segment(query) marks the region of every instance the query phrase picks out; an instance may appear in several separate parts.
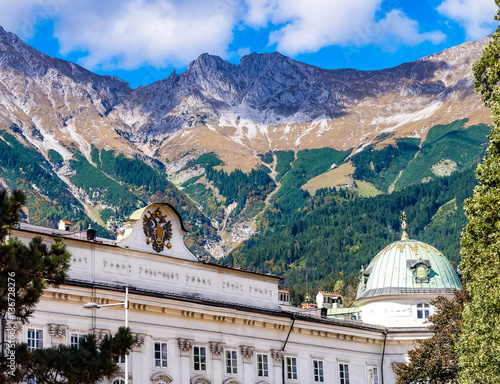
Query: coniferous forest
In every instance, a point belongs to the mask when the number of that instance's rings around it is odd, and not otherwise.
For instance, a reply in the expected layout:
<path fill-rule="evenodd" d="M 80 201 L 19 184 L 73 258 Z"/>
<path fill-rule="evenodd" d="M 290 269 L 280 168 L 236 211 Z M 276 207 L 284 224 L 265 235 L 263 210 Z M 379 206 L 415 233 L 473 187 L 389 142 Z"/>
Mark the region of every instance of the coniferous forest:
<path fill-rule="evenodd" d="M 473 168 L 425 183 L 409 186 L 400 191 L 368 198 L 346 189 L 321 189 L 313 196 L 296 195 L 296 201 L 275 202 L 262 219 L 259 233 L 230 254 L 224 261 L 229 264 L 286 277 L 285 288 L 291 291 L 297 303 L 302 300 L 306 292 L 306 276 L 310 294 L 319 289 L 333 290 L 340 280 L 341 286 L 354 288 L 357 284 L 357 278 L 360 267 L 369 263 L 374 256 L 388 244 L 399 239 L 401 235 L 400 222 L 401 214 L 404 210 L 408 217 L 410 237 L 431 244 L 445 254 L 455 266 L 460 261 L 459 248 L 460 233 L 466 222 L 463 210 L 463 201 L 471 195 L 476 182 Z M 293 209 L 298 205 L 302 205 L 301 209 Z"/>
<path fill-rule="evenodd" d="M 259 156 L 263 163 L 248 172 L 228 168 L 214 151 L 193 156 L 178 173 L 188 175 L 175 184 L 163 164 L 153 159 L 129 156 L 110 150 L 92 148 L 89 157 L 77 151 L 68 162 L 56 151 L 50 149 L 47 160 L 13 135 L 5 134 L 0 142 L 0 179 L 11 189 L 23 189 L 28 197 L 25 220 L 35 224 L 52 227 L 62 218 L 72 221 L 77 229 L 86 229 L 90 224 L 102 236 L 113 238 L 124 220 L 135 210 L 153 202 L 168 202 L 179 211 L 189 232 L 185 237 L 186 245 L 198 256 L 216 261 L 209 251 L 211 246 L 223 244 L 223 257 L 217 262 L 285 277 L 283 287 L 290 291 L 295 305 L 302 301 L 307 291 L 312 294 L 319 289 L 334 291 L 352 298 L 357 285 L 358 271 L 388 244 L 400 238 L 400 218 L 403 211 L 407 212 L 410 236 L 433 245 L 456 265 L 460 262 L 459 249 L 460 234 L 466 222 L 463 210 L 464 200 L 471 195 L 476 181 L 473 171 L 485 152 L 489 127 L 483 124 L 466 126 L 468 120 L 462 119 L 446 125 L 432 127 L 424 139 L 411 137 L 391 138 L 391 134 L 380 135 L 381 143 L 370 145 L 362 149 L 341 151 L 330 148 L 270 151 Z M 352 186 L 323 188 L 309 192 L 304 185 L 313 180 L 343 165 L 352 166 Z M 233 241 L 234 227 L 252 227 L 250 234 Z M 370 185 L 379 195 L 364 195 L 356 183 Z M 78 192 L 76 196 L 57 174 L 62 170 Z M 84 205 L 89 199 L 97 209 L 91 210 Z M 443 170 L 448 176 L 438 177 Z"/>

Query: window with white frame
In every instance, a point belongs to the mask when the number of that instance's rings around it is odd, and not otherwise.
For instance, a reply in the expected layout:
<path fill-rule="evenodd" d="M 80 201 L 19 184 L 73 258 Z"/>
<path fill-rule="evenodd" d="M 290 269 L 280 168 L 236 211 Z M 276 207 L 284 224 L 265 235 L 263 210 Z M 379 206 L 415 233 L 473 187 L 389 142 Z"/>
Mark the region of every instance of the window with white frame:
<path fill-rule="evenodd" d="M 37 349 L 42 349 L 43 347 L 43 330 L 31 328 L 28 329 L 27 339 L 28 349 L 29 351 L 33 351 Z"/>
<path fill-rule="evenodd" d="M 314 382 L 324 382 L 323 363 L 323 361 L 321 360 L 313 360 L 313 366 Z"/>
<path fill-rule="evenodd" d="M 73 347 L 79 347 L 81 343 L 85 336 L 85 334 L 77 333 L 71 333 L 70 336 L 70 345 Z"/>
<path fill-rule="evenodd" d="M 113 380 L 112 384 L 125 384 L 125 380 L 123 379 L 117 379 Z"/>
<path fill-rule="evenodd" d="M 193 367 L 195 371 L 206 371 L 206 347 L 200 346 L 194 346 L 193 349 L 193 361 L 194 365 Z"/>
<path fill-rule="evenodd" d="M 379 375 L 378 368 L 376 367 L 369 367 L 368 370 L 368 374 L 369 384 L 379 384 Z"/>
<path fill-rule="evenodd" d="M 286 357 L 286 365 L 287 379 L 297 380 L 297 362 L 295 357 Z"/>
<path fill-rule="evenodd" d="M 165 342 L 154 342 L 154 351 L 155 367 L 167 367 L 167 343 Z"/>
<path fill-rule="evenodd" d="M 225 353 L 226 369 L 226 373 L 231 374 L 237 374 L 237 351 L 233 350 L 226 350 Z"/>
<path fill-rule="evenodd" d="M 268 355 L 266 354 L 257 354 L 257 376 L 260 377 L 269 377 L 268 360 Z"/>
<path fill-rule="evenodd" d="M 349 368 L 348 364 L 344 363 L 340 363 L 339 366 L 339 374 L 340 384 L 349 384 Z"/>
<path fill-rule="evenodd" d="M 426 319 L 429 317 L 430 311 L 430 305 L 427 303 L 418 303 L 416 307 L 417 309 L 417 318 L 420 319 Z"/>

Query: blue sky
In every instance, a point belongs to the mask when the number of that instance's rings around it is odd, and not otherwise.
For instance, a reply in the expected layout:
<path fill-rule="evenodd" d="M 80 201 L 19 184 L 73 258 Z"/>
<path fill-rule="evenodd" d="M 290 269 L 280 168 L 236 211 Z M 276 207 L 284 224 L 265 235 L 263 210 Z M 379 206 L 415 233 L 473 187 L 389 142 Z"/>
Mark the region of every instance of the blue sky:
<path fill-rule="evenodd" d="M 497 24 L 494 19 L 497 8 L 493 0 L 59 0 L 0 0 L 0 25 L 44 53 L 75 62 L 96 73 L 117 76 L 129 82 L 132 87 L 149 84 L 166 77 L 175 69 L 178 73 L 184 71 L 189 63 L 205 52 L 216 55 L 236 64 L 243 55 L 253 52 L 280 52 L 296 60 L 327 69 L 352 68 L 367 70 L 393 67 L 471 40 L 478 40 L 493 32 Z"/>

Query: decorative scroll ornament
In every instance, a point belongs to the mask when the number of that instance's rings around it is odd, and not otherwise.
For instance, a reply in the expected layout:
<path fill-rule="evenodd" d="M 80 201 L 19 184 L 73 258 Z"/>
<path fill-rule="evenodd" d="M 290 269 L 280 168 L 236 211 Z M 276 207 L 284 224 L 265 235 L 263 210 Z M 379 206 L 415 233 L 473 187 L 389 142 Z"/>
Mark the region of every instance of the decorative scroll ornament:
<path fill-rule="evenodd" d="M 143 334 L 132 334 L 132 335 L 134 339 L 134 346 L 139 347 L 139 348 L 143 346 L 145 342 L 145 335 Z"/>
<path fill-rule="evenodd" d="M 98 343 L 101 343 L 104 339 L 107 336 L 111 334 L 111 332 L 110 330 L 102 329 L 93 329 L 92 331 L 94 334 Z"/>
<path fill-rule="evenodd" d="M 178 344 L 180 351 L 185 353 L 190 351 L 192 347 L 193 340 L 180 338 L 178 340 Z"/>
<path fill-rule="evenodd" d="M 247 360 L 252 358 L 254 354 L 255 348 L 253 347 L 244 346 L 240 346 L 241 352 L 242 355 L 244 359 L 248 359 Z"/>
<path fill-rule="evenodd" d="M 21 331 L 22 329 L 22 324 L 20 321 L 14 320 L 7 320 L 5 331 L 8 333 L 12 333 L 15 334 Z"/>
<path fill-rule="evenodd" d="M 223 353 L 224 349 L 224 343 L 215 342 L 211 342 L 210 345 L 210 350 L 212 354 L 216 356 L 220 356 Z"/>
<path fill-rule="evenodd" d="M 58 338 L 62 338 L 66 336 L 66 326 L 62 326 L 57 324 L 49 324 L 49 334 L 53 337 Z"/>
<path fill-rule="evenodd" d="M 165 245 L 169 250 L 171 247 L 170 239 L 172 238 L 172 224 L 170 220 L 167 221 L 165 216 L 161 212 L 158 207 L 154 213 L 148 212 L 150 216 L 145 215 L 143 218 L 143 229 L 147 239 L 146 244 L 151 244 L 154 250 L 159 253 L 164 250 Z"/>
<path fill-rule="evenodd" d="M 271 355 L 275 363 L 281 363 L 284 357 L 284 352 L 279 350 L 273 350 L 275 349 L 271 350 Z"/>

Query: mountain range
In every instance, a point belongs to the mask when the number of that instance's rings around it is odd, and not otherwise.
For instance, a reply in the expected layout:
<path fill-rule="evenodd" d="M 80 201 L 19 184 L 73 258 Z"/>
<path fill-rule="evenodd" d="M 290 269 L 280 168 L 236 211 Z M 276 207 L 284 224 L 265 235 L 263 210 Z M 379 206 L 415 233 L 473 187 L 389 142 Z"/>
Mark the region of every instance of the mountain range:
<path fill-rule="evenodd" d="M 121 229 L 121 221 L 132 211 L 149 201 L 169 198 L 181 212 L 186 212 L 192 233 L 189 243 L 199 251 L 217 257 L 222 256 L 256 233 L 264 211 L 295 188 L 313 195 L 317 189 L 338 186 L 352 188 L 367 196 L 390 192 L 463 169 L 477 162 L 484 150 L 491 115 L 475 93 L 471 64 L 478 59 L 489 38 L 463 44 L 415 61 L 384 70 L 366 71 L 351 69 L 327 70 L 301 63 L 278 53 L 252 54 L 243 57 L 237 65 L 208 54 L 202 54 L 182 73 L 172 72 L 170 77 L 132 90 L 127 82 L 115 77 L 97 75 L 76 64 L 47 56 L 0 27 L 0 160 L 0 184 L 7 189 L 22 188 L 31 199 L 26 212 L 28 219 L 38 224 L 52 225 L 63 216 L 77 222 L 82 227 L 93 223 L 116 233 Z M 449 149 L 457 143 L 451 137 L 467 142 L 461 154 Z"/>

